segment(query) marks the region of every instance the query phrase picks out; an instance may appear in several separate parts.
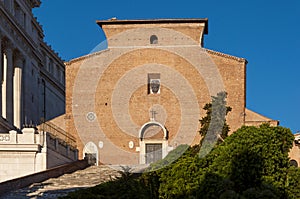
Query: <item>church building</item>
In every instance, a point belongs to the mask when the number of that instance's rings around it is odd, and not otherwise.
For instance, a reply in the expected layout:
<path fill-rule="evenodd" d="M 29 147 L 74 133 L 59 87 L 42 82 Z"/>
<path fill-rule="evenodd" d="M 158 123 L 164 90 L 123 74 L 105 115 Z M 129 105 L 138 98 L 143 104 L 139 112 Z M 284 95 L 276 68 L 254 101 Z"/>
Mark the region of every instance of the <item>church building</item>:
<path fill-rule="evenodd" d="M 98 162 L 106 164 L 147 164 L 163 158 L 172 150 L 182 144 L 196 145 L 200 140 L 199 132 L 200 126 L 199 119 L 205 115 L 203 108 L 205 104 L 211 101 L 211 97 L 222 91 L 228 92 L 227 105 L 233 108 L 226 118 L 232 132 L 244 125 L 257 125 L 266 122 L 277 126 L 278 121 L 267 118 L 246 108 L 246 70 L 247 60 L 241 58 L 204 48 L 204 35 L 208 34 L 208 19 L 167 19 L 145 20 L 118 20 L 114 18 L 109 20 L 96 21 L 106 35 L 108 45 L 107 49 L 74 59 L 66 63 L 66 130 L 76 137 L 80 158 L 87 156 L 94 156 Z"/>

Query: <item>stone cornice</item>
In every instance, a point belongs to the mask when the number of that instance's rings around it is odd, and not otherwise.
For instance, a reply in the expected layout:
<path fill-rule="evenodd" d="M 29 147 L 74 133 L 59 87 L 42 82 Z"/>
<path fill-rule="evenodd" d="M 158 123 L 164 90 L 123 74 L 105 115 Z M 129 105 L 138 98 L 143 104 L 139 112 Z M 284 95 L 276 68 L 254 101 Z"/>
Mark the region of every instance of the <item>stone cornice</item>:
<path fill-rule="evenodd" d="M 2 41 L 2 45 L 4 48 L 4 50 L 11 50 L 15 47 L 13 43 L 9 40 L 7 39 L 3 40 Z"/>
<path fill-rule="evenodd" d="M 42 78 L 43 78 L 49 83 L 53 86 L 64 96 L 65 96 L 65 85 L 64 85 L 55 79 L 54 80 L 51 74 L 50 76 L 50 73 L 48 71 L 44 70 L 40 70 L 41 74 L 40 72 Z"/>
<path fill-rule="evenodd" d="M 41 1 L 39 0 L 29 0 L 30 4 L 32 8 L 39 7 L 41 5 Z"/>
<path fill-rule="evenodd" d="M 227 58 L 238 61 L 239 62 L 245 62 L 246 65 L 248 62 L 245 58 L 241 58 L 234 56 L 219 52 L 208 49 L 203 49 L 210 54 L 216 55 L 222 57 Z"/>
<path fill-rule="evenodd" d="M 35 43 L 26 32 L 25 30 L 20 27 L 19 26 L 13 19 L 14 17 L 9 13 L 1 6 L 0 7 L 0 15 L 3 15 L 3 17 L 0 17 L 0 27 L 3 27 L 3 31 L 5 31 L 7 32 L 6 36 L 9 37 L 10 37 L 11 40 L 17 43 L 19 47 L 21 47 L 24 51 L 29 52 L 28 45 L 33 51 L 37 49 L 37 44 L 35 44 Z M 24 40 L 24 42 L 19 40 L 21 39 L 20 38 Z"/>
<path fill-rule="evenodd" d="M 94 56 L 101 54 L 110 50 L 108 47 L 107 49 L 106 49 L 99 51 L 89 54 L 76 58 L 69 60 L 71 61 L 65 62 L 66 67 L 67 66 L 70 65 L 76 62 L 81 61 L 85 59 L 87 59 Z"/>
<path fill-rule="evenodd" d="M 245 62 L 247 65 L 248 61 L 244 58 L 241 58 L 234 56 L 219 52 L 208 49 L 203 48 L 205 49 L 204 50 L 210 54 L 211 54 L 235 60 L 239 62 Z M 66 67 L 67 66 L 72 64 L 72 63 L 80 61 L 91 57 L 102 53 L 109 50 L 109 48 L 107 49 L 103 49 L 105 50 L 100 51 L 90 54 L 82 56 L 81 57 L 75 58 L 67 62 L 65 62 Z"/>
<path fill-rule="evenodd" d="M 0 151 L 5 151 L 22 152 L 20 151 L 25 152 L 23 151 L 28 152 L 39 152 L 41 149 L 41 145 L 37 144 L 0 144 Z"/>
<path fill-rule="evenodd" d="M 204 48 L 205 51 L 210 54 L 215 55 L 226 58 L 238 61 L 239 62 L 244 62 L 246 65 L 248 62 L 245 58 L 241 58 L 234 56 L 219 52 Z M 66 67 L 67 66 L 79 61 L 92 57 L 107 51 L 110 50 L 108 49 L 110 48 L 106 49 L 93 53 L 76 58 L 73 59 L 67 62 L 65 62 Z"/>
<path fill-rule="evenodd" d="M 41 42 L 40 44 L 43 49 L 47 51 L 47 53 L 51 55 L 53 59 L 54 58 L 61 66 L 64 66 L 64 62 L 59 56 L 59 54 L 52 49 L 51 46 L 50 46 L 46 43 L 45 42 Z"/>
<path fill-rule="evenodd" d="M 13 16 L 2 7 L 4 6 L 0 6 L 0 15 L 3 15 L 3 17 L 0 17 L 0 27 L 3 27 L 3 31 L 7 33 L 2 35 L 4 35 L 17 44 L 17 46 L 21 48 L 26 54 L 30 55 L 32 51 L 33 56 L 34 56 L 40 60 L 42 55 L 39 51 L 39 45 L 46 49 L 49 54 L 62 66 L 64 66 L 63 62 L 56 52 L 49 46 L 43 41 L 43 33 L 41 28 L 35 18 L 33 20 L 35 23 L 36 21 L 35 26 L 39 28 L 39 35 L 41 32 L 42 36 L 40 40 L 39 37 L 37 42 L 36 44 L 33 40 L 23 28 L 18 25 L 14 19 L 14 16 Z M 1 1 L 0 4 L 2 3 Z"/>
<path fill-rule="evenodd" d="M 41 24 L 37 21 L 37 18 L 33 15 L 32 10 L 31 3 L 25 3 L 28 1 L 30 2 L 31 0 L 23 1 L 25 0 L 20 0 L 19 3 L 20 4 L 22 4 L 22 6 L 27 7 L 28 13 L 26 14 L 29 14 L 31 19 L 31 21 L 38 30 L 38 34 L 43 38 L 44 38 L 44 36 Z"/>
<path fill-rule="evenodd" d="M 8 133 L 9 130 L 16 129 L 16 128 L 5 119 L 2 117 L 0 117 L 0 133 L 4 133 L 2 132 Z"/>
<path fill-rule="evenodd" d="M 185 23 L 204 23 L 205 25 L 204 34 L 208 34 L 208 19 L 206 18 L 187 18 L 175 19 L 177 18 L 171 19 L 141 19 L 125 20 L 121 20 L 114 18 L 107 20 L 97 20 L 96 23 L 102 28 L 103 25 L 113 25 L 118 24 L 122 25 L 127 24 L 167 24 L 178 23 L 176 24 Z"/>

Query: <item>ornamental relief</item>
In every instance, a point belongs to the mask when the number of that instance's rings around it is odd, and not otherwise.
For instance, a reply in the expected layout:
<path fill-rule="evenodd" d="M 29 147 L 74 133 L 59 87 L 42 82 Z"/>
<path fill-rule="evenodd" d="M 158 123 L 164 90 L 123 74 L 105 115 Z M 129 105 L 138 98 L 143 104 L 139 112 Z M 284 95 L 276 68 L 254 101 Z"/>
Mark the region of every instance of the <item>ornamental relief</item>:
<path fill-rule="evenodd" d="M 6 142 L 10 141 L 10 136 L 8 135 L 0 135 L 0 142 Z"/>
<path fill-rule="evenodd" d="M 155 94 L 159 93 L 160 85 L 160 80 L 158 79 L 152 79 L 150 82 L 151 93 Z"/>

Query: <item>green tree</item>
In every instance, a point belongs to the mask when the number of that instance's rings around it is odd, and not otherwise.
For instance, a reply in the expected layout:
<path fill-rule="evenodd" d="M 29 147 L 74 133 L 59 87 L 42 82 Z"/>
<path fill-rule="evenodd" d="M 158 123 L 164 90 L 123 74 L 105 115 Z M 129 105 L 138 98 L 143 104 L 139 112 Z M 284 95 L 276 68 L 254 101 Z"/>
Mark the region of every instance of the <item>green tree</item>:
<path fill-rule="evenodd" d="M 226 116 L 232 109 L 231 107 L 227 106 L 226 105 L 226 101 L 227 93 L 225 92 L 219 92 L 216 96 L 212 96 L 212 102 L 206 104 L 203 109 L 206 111 L 206 115 L 199 120 L 201 125 L 201 128 L 199 132 L 202 137 L 208 136 L 208 131 L 211 137 L 207 138 L 215 140 L 216 136 L 220 135 L 222 139 L 224 139 L 228 136 L 228 132 L 230 131 L 229 125 L 226 122 Z"/>
<path fill-rule="evenodd" d="M 223 143 L 208 155 L 207 159 L 212 159 L 207 171 L 223 178 L 224 179 L 229 179 L 234 185 L 232 190 L 241 195 L 248 195 L 253 192 L 258 196 L 257 192 L 267 194 L 271 193 L 275 196 L 271 198 L 286 198 L 286 185 L 289 166 L 289 161 L 288 154 L 289 150 L 292 146 L 293 136 L 289 129 L 281 127 L 272 127 L 267 124 L 264 124 L 259 127 L 242 127 L 226 139 L 224 143 Z"/>
<path fill-rule="evenodd" d="M 211 102 L 206 104 L 203 109 L 206 110 L 206 115 L 199 120 L 201 125 L 199 132 L 202 137 L 201 141 L 200 142 L 201 149 L 198 156 L 202 157 L 206 156 L 213 148 L 217 144 L 221 143 L 228 135 L 229 130 L 230 130 L 229 126 L 226 121 L 226 115 L 232 110 L 230 106 L 226 106 L 226 101 L 227 93 L 225 92 L 219 92 L 216 96 L 212 96 L 212 100 Z"/>
<path fill-rule="evenodd" d="M 161 198 L 179 198 L 185 196 L 186 198 L 190 197 L 205 198 L 225 198 L 232 193 L 232 198 L 288 198 L 291 193 L 300 192 L 295 189 L 291 189 L 287 184 L 289 181 L 293 186 L 297 185 L 298 180 L 289 175 L 289 161 L 288 154 L 289 150 L 292 146 L 293 136 L 289 129 L 281 127 L 273 127 L 266 124 L 257 127 L 242 127 L 230 136 L 225 139 L 225 141 L 213 149 L 208 155 L 203 158 L 191 155 L 193 153 L 189 153 L 184 158 L 180 158 L 176 163 L 161 173 L 160 178 L 160 187 L 159 192 Z"/>
<path fill-rule="evenodd" d="M 290 199 L 299 199 L 300 197 L 300 168 L 298 167 L 291 166 L 288 170 L 287 181 L 286 180 L 287 195 L 288 195 Z"/>

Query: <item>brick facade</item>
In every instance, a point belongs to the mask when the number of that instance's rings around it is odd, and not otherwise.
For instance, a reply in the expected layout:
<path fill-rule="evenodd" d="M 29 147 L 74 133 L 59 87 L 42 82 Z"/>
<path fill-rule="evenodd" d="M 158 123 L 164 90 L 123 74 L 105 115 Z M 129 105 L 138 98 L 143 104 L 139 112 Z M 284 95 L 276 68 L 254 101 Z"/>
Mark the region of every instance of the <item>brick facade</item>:
<path fill-rule="evenodd" d="M 232 110 L 228 115 L 227 120 L 232 132 L 245 124 L 246 116 L 245 108 L 246 88 L 246 60 L 203 48 L 203 37 L 207 32 L 207 19 L 183 19 L 179 20 L 110 20 L 97 22 L 107 35 L 108 49 L 72 60 L 66 64 L 66 130 L 77 138 L 80 157 L 85 153 L 93 153 L 97 151 L 99 162 L 110 164 L 140 164 L 145 163 L 145 152 L 147 144 L 162 143 L 162 152 L 163 156 L 180 144 L 194 144 L 199 143 L 200 137 L 198 132 L 200 128 L 199 119 L 205 115 L 203 108 L 205 104 L 211 101 L 211 97 L 222 91 L 226 91 L 228 95 L 227 101 Z M 151 93 L 151 83 L 152 79 L 160 83 L 159 91 L 155 94 Z M 94 149 L 83 147 L 89 142 L 95 143 Z M 164 137 L 164 130 L 168 133 L 167 138 Z M 157 40 L 152 42 L 151 36 Z M 265 118 L 263 122 L 272 120 Z M 146 133 L 143 138 L 141 132 Z"/>

